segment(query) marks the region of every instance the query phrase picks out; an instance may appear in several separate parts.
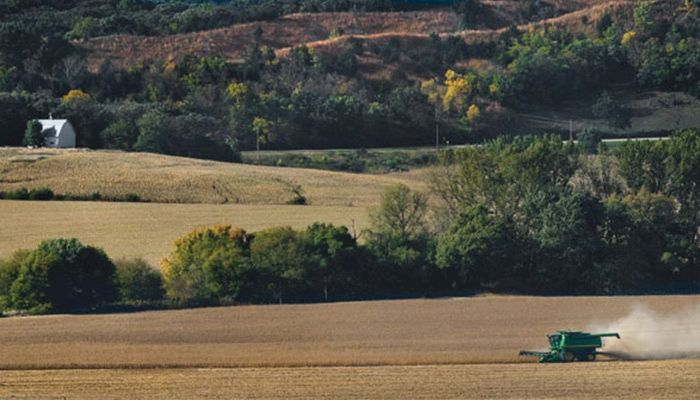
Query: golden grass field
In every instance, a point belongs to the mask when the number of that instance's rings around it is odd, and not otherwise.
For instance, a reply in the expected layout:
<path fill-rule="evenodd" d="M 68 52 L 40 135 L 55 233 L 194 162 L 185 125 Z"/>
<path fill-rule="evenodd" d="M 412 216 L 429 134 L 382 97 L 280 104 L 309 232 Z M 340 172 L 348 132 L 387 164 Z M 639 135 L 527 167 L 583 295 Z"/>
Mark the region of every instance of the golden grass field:
<path fill-rule="evenodd" d="M 100 315 L 62 315 L 0 319 L 0 398 L 305 398 L 380 398 L 395 399 L 418 398 L 696 398 L 700 374 L 700 360 L 638 361 L 601 361 L 592 363 L 538 364 L 517 359 L 518 350 L 542 348 L 546 341 L 544 334 L 559 329 L 585 329 L 593 324 L 605 324 L 626 315 L 640 304 L 665 315 L 700 304 L 700 296 L 594 297 L 538 297 L 488 296 L 480 297 L 300 305 L 245 306 Z"/>
<path fill-rule="evenodd" d="M 296 168 L 283 168 L 226 163 L 145 153 L 131 153 L 112 151 L 0 148 L 0 191 L 21 188 L 50 187 L 55 193 L 88 195 L 96 191 L 105 196 L 123 196 L 132 192 L 151 203 L 73 202 L 63 201 L 0 201 L 0 257 L 5 257 L 17 249 L 35 247 L 41 240 L 59 237 L 75 237 L 88 244 L 103 247 L 111 257 L 142 257 L 154 265 L 167 254 L 174 239 L 196 227 L 222 223 L 241 227 L 252 232 L 272 226 L 287 225 L 301 229 L 316 221 L 344 225 L 359 234 L 368 224 L 368 208 L 377 205 L 381 194 L 388 185 L 404 183 L 418 190 L 426 190 L 426 170 L 378 175 L 346 173 Z M 311 205 L 304 206 L 283 205 L 293 195 L 289 188 L 300 184 Z"/>
<path fill-rule="evenodd" d="M 154 266 L 167 254 L 174 239 L 188 232 L 196 227 L 223 223 L 241 227 L 251 232 L 278 225 L 287 225 L 301 229 L 315 222 L 323 222 L 352 227 L 353 222 L 357 233 L 367 226 L 367 210 L 362 207 L 324 206 L 290 206 L 217 204 L 175 204 L 39 201 L 21 201 L 1 200 L 0 208 L 0 259 L 21 248 L 34 248 L 42 240 L 60 237 L 76 237 L 84 243 L 102 247 L 111 258 L 130 257 L 142 257 Z"/>
<path fill-rule="evenodd" d="M 124 196 L 132 192 L 147 201 L 175 203 L 250 204 L 283 204 L 293 196 L 290 187 L 300 184 L 311 205 L 365 207 L 377 203 L 380 195 L 386 186 L 402 182 L 421 190 L 424 186 L 415 176 L 417 172 L 378 175 L 345 173 L 307 169 L 270 167 L 220 162 L 147 153 L 133 153 L 117 151 L 94 151 L 82 149 L 46 149 L 0 148 L 0 191 L 20 188 L 50 187 L 55 193 L 88 195 L 97 191 L 104 196 Z"/>

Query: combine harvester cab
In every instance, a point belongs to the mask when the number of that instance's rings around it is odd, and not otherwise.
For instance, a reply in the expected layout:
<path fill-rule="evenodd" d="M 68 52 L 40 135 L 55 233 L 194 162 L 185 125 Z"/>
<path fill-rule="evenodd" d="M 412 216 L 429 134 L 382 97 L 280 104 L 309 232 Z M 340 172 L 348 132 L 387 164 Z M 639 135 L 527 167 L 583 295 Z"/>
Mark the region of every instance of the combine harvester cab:
<path fill-rule="evenodd" d="M 547 335 L 550 347 L 550 352 L 524 351 L 520 351 L 520 356 L 530 356 L 539 357 L 539 362 L 571 362 L 576 360 L 581 361 L 592 361 L 596 359 L 597 354 L 603 354 L 596 351 L 603 346 L 602 337 L 615 337 L 620 339 L 620 335 L 616 333 L 593 334 L 579 331 L 560 331 L 554 334 Z"/>

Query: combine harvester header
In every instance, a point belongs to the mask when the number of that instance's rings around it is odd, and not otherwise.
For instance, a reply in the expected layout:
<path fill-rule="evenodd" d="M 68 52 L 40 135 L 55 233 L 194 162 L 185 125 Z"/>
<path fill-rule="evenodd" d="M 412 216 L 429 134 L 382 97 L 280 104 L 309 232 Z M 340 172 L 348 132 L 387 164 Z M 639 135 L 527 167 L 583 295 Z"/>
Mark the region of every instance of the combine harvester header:
<path fill-rule="evenodd" d="M 610 333 L 594 334 L 578 331 L 560 331 L 547 336 L 550 346 L 550 352 L 524 351 L 520 351 L 520 356 L 530 356 L 539 357 L 539 362 L 547 363 L 552 362 L 571 362 L 575 360 L 582 361 L 591 361 L 595 360 L 598 354 L 606 354 L 596 351 L 603 346 L 602 337 L 615 337 L 620 339 L 619 333 Z"/>

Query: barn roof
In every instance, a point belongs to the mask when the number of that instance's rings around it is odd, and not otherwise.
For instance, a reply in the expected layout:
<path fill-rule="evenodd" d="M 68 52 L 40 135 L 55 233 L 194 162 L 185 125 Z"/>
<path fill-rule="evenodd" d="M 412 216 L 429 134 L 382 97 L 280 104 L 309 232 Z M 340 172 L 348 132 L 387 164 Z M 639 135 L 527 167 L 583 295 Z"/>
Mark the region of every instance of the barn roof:
<path fill-rule="evenodd" d="M 58 137 L 63 127 L 67 123 L 69 123 L 67 119 L 38 119 L 39 123 L 41 123 L 42 127 L 42 132 L 45 137 Z"/>

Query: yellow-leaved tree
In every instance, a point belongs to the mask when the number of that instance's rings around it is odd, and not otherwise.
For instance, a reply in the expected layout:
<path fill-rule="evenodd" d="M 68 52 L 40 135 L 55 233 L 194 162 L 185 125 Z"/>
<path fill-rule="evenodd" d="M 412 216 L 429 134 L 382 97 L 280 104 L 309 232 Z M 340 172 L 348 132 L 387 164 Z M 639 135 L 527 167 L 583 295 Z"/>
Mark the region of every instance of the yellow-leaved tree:
<path fill-rule="evenodd" d="M 621 43 L 622 45 L 626 45 L 632 41 L 636 36 L 636 32 L 634 31 L 628 31 L 624 33 L 621 39 Z"/>
<path fill-rule="evenodd" d="M 469 124 L 474 124 L 478 121 L 481 116 L 481 112 L 479 107 L 475 104 L 471 104 L 468 109 L 466 113 L 466 119 Z"/>
<path fill-rule="evenodd" d="M 249 243 L 251 238 L 243 229 L 226 225 L 216 225 L 196 229 L 176 239 L 170 254 L 161 261 L 164 283 L 167 297 L 174 302 L 183 304 L 196 303 L 219 302 L 226 299 L 233 300 L 245 289 L 244 283 L 251 280 L 242 278 L 251 270 L 249 260 Z"/>
<path fill-rule="evenodd" d="M 454 108 L 458 110 L 463 110 L 464 105 L 473 97 L 473 92 L 477 77 L 474 73 L 460 74 L 452 70 L 448 70 L 445 74 L 445 81 L 444 81 L 446 89 L 443 99 L 443 109 L 448 110 Z"/>
<path fill-rule="evenodd" d="M 63 103 L 67 103 L 79 100 L 88 100 L 92 97 L 87 93 L 85 92 L 80 89 L 71 89 L 68 93 L 61 98 L 61 99 Z"/>
<path fill-rule="evenodd" d="M 245 83 L 231 82 L 227 87 L 227 94 L 229 98 L 235 101 L 242 99 L 249 91 L 249 86 Z"/>

